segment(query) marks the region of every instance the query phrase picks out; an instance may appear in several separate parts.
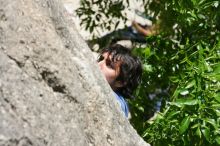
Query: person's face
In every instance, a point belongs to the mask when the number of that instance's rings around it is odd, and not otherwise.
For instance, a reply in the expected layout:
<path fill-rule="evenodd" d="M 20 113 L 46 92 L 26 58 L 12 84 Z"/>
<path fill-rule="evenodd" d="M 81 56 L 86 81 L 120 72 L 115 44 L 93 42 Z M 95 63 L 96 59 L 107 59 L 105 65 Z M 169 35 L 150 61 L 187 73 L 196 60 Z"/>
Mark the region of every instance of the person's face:
<path fill-rule="evenodd" d="M 114 91 L 114 88 L 116 88 L 120 86 L 119 84 L 120 83 L 116 81 L 116 78 L 119 76 L 120 72 L 120 65 L 121 65 L 120 61 L 114 62 L 112 59 L 112 55 L 107 52 L 106 52 L 101 55 L 99 61 L 98 59 L 98 64 L 100 68 L 106 79 Z"/>

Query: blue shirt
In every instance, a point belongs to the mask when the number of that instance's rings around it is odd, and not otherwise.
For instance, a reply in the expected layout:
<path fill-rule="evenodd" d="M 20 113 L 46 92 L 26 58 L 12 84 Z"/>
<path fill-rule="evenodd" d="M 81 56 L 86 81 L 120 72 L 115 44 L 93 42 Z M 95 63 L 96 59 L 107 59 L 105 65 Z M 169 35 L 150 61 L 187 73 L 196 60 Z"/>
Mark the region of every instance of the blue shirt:
<path fill-rule="evenodd" d="M 121 108 L 127 118 L 129 113 L 128 105 L 124 98 L 119 94 L 115 92 L 114 93 L 116 97 L 116 98 L 120 104 L 121 106 Z"/>

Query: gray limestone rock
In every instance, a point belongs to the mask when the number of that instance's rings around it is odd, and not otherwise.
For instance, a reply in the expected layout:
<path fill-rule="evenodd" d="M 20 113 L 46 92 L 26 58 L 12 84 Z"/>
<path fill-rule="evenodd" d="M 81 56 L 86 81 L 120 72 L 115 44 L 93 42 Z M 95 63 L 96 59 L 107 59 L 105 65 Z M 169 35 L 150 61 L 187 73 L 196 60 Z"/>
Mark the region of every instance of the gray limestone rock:
<path fill-rule="evenodd" d="M 137 134 L 120 110 L 109 86 L 100 72 L 91 52 L 86 44 L 75 29 L 73 22 L 64 15 L 64 11 L 62 3 L 58 0 L 0 0 L 0 146 L 47 146 L 45 145 L 55 146 L 149 146 Z"/>

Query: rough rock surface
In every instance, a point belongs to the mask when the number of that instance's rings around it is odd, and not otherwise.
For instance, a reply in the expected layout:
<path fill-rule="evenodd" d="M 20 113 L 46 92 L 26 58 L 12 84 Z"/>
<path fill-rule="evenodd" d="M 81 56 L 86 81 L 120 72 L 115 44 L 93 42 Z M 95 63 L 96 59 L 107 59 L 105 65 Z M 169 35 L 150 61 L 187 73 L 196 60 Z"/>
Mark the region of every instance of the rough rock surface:
<path fill-rule="evenodd" d="M 148 146 L 137 134 L 123 115 L 115 100 L 110 88 L 101 74 L 89 48 L 77 32 L 74 25 L 68 18 L 63 16 L 63 6 L 59 0 L 0 0 L 0 145 L 19 146 L 42 146 L 46 145 L 55 146 L 111 146 Z"/>

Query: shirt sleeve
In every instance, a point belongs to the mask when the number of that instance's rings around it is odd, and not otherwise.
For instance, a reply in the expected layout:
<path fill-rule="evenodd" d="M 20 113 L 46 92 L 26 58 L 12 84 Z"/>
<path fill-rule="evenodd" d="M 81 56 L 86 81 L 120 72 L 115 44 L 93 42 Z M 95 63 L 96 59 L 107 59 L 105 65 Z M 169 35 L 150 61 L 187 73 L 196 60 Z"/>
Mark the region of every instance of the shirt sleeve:
<path fill-rule="evenodd" d="M 129 111 L 128 105 L 124 98 L 120 95 L 114 92 L 115 96 L 117 100 L 120 104 L 121 108 L 124 113 L 126 117 L 128 117 Z"/>

